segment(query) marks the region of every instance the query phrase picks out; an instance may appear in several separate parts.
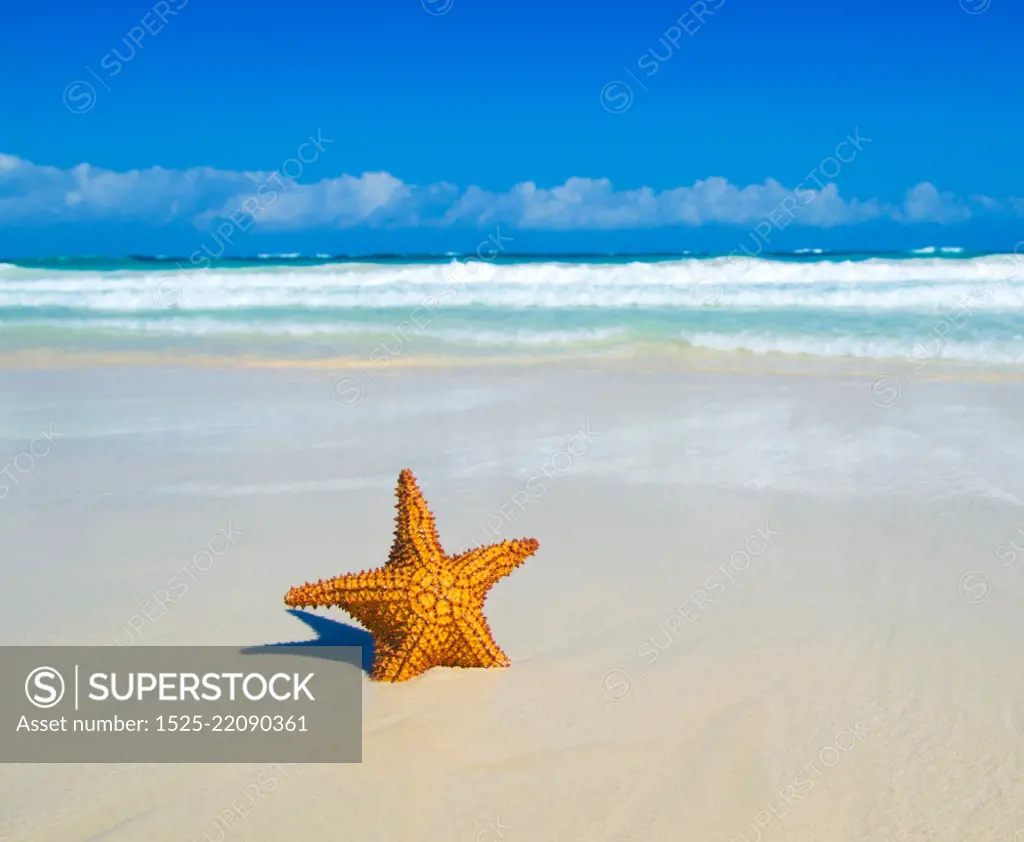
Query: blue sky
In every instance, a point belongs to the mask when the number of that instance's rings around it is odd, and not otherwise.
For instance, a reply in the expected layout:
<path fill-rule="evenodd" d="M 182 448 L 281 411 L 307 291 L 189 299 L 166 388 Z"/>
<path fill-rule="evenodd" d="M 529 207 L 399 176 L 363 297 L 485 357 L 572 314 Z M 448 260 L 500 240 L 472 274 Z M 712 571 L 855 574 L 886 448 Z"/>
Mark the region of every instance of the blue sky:
<path fill-rule="evenodd" d="M 897 248 L 936 244 L 1009 249 L 1024 236 L 1024 116 L 1018 106 L 1024 87 L 1018 44 L 1024 8 L 1013 0 L 692 0 L 627 4 L 483 0 L 376 0 L 371 3 L 174 0 L 88 4 L 49 0 L 6 9 L 0 97 L 0 255 L 64 253 L 188 253 L 234 215 L 228 253 L 468 250 L 496 226 L 515 238 L 515 250 L 729 250 L 761 226 L 763 248 Z"/>

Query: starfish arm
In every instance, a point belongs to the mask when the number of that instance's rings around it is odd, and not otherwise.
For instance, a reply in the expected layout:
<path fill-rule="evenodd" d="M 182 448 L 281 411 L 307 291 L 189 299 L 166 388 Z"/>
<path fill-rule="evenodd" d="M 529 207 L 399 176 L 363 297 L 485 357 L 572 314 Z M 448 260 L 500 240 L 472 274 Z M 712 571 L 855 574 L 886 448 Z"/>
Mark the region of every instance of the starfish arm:
<path fill-rule="evenodd" d="M 539 548 L 539 542 L 534 539 L 517 539 L 471 550 L 455 558 L 453 565 L 459 572 L 467 576 L 476 588 L 487 589 L 522 563 Z"/>
<path fill-rule="evenodd" d="M 392 547 L 386 567 L 396 567 L 411 566 L 441 559 L 444 555 L 433 516 L 418 486 L 412 471 L 405 469 L 400 473 L 396 493 L 398 497 L 396 523 Z"/>
<path fill-rule="evenodd" d="M 402 626 L 408 600 L 404 590 L 406 577 L 389 570 L 375 570 L 312 583 L 292 589 L 285 598 L 286 604 L 293 607 L 310 607 L 333 606 L 341 608 L 372 633 L 375 638 L 387 636 L 391 629 Z"/>
<path fill-rule="evenodd" d="M 285 603 L 291 607 L 341 607 L 348 610 L 357 605 L 370 605 L 400 601 L 404 599 L 400 592 L 405 578 L 396 572 L 383 569 L 339 576 L 335 578 L 308 583 L 291 589 L 285 597 Z"/>
<path fill-rule="evenodd" d="M 486 620 L 480 612 L 461 617 L 455 622 L 461 644 L 451 658 L 450 665 L 461 667 L 508 667 L 512 662 L 495 642 L 492 636 Z"/>
<path fill-rule="evenodd" d="M 428 647 L 423 644 L 429 636 L 429 625 L 422 621 L 412 626 L 406 633 L 399 635 L 384 635 L 375 638 L 375 655 L 374 668 L 371 676 L 375 681 L 399 682 L 408 680 L 421 674 L 437 664 Z"/>

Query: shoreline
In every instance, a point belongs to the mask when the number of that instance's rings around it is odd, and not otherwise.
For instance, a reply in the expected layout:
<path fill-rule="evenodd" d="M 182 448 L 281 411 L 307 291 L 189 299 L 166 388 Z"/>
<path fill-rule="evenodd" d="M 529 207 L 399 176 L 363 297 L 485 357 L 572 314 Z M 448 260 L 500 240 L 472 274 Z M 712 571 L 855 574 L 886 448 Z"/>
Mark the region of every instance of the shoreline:
<path fill-rule="evenodd" d="M 171 368 L 242 370 L 249 369 L 362 371 L 369 376 L 396 370 L 422 369 L 435 370 L 531 367 L 559 370 L 570 368 L 607 368 L 614 371 L 643 370 L 684 373 L 760 374 L 775 376 L 834 376 L 875 378 L 896 372 L 909 382 L 968 380 L 990 382 L 1013 382 L 1024 380 L 1024 360 L 1019 364 L 930 359 L 916 371 L 906 372 L 912 366 L 905 357 L 869 358 L 846 356 L 829 357 L 780 353 L 724 352 L 694 348 L 683 351 L 650 350 L 586 355 L 452 355 L 448 356 L 406 355 L 379 365 L 370 360 L 351 357 L 280 357 L 239 354 L 175 354 L 136 351 L 120 353 L 89 351 L 24 351 L 0 353 L 0 371 L 19 372 L 66 370 L 102 367 Z"/>

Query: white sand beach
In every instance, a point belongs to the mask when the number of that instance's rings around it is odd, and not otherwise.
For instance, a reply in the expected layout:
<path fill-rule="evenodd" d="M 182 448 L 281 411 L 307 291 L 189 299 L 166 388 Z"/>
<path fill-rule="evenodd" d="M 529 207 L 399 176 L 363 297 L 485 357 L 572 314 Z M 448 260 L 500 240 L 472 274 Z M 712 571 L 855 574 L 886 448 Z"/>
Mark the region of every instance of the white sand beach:
<path fill-rule="evenodd" d="M 0 617 L 0 644 L 252 645 L 310 639 L 314 632 L 284 609 L 283 595 L 294 584 L 382 565 L 391 542 L 395 479 L 403 467 L 415 471 L 448 551 L 479 542 L 534 536 L 541 549 L 492 590 L 485 609 L 496 639 L 514 663 L 506 670 L 437 669 L 402 685 L 364 684 L 363 763 L 345 765 L 7 765 L 0 767 L 0 839 L 16 842 L 287 840 L 546 842 L 641 840 L 836 842 L 1024 839 L 1024 680 L 1017 666 L 1024 621 L 1024 499 L 1024 378 L 1019 371 L 930 365 L 910 379 L 889 363 L 694 355 L 670 359 L 398 368 L 376 372 L 317 366 L 165 365 L 12 361 L 0 371 L 0 462 L 13 465 L 0 506 L 6 609 Z M 225 528 L 237 537 L 171 606 L 150 620 L 153 594 Z M 531 477 L 545 492 L 524 506 L 508 503 Z M 13 461 L 46 432 L 46 455 Z M 339 375 L 361 378 L 356 393 L 334 387 Z"/>

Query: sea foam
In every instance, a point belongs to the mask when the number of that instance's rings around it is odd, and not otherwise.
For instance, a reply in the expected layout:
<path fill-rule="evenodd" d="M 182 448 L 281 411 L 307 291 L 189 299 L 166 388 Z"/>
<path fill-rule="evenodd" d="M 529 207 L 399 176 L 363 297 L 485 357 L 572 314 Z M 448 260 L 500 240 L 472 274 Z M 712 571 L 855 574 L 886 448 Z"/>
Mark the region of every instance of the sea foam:
<path fill-rule="evenodd" d="M 351 262 L 303 266 L 266 264 L 185 272 L 171 264 L 105 271 L 0 264 L 0 346 L 25 346 L 116 341 L 118 335 L 142 343 L 147 337 L 244 338 L 315 338 L 319 344 L 336 339 L 339 352 L 349 353 L 393 335 L 407 352 L 450 346 L 560 347 L 663 343 L 728 351 L 881 357 L 914 353 L 914 347 L 939 340 L 932 356 L 1002 363 L 1017 362 L 1024 350 L 1024 258 L 1006 254 L 963 258 L 931 256 L 846 259 L 812 256 L 798 259 L 686 258 L 671 260 L 566 261 L 385 263 Z"/>

